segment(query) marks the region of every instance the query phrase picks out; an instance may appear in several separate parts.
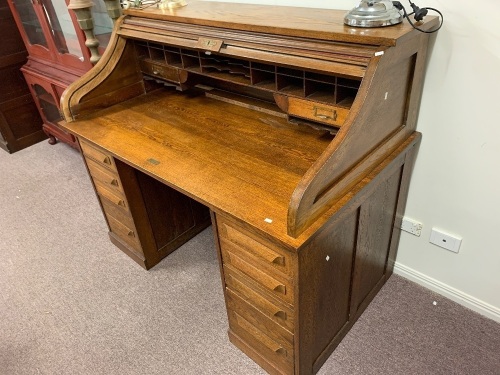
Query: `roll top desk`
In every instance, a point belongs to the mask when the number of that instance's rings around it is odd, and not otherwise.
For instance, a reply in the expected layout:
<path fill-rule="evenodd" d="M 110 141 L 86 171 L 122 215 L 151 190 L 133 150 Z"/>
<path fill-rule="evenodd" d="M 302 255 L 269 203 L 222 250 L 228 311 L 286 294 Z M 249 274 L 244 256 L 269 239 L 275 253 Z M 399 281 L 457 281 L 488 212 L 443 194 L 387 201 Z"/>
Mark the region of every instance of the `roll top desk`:
<path fill-rule="evenodd" d="M 316 373 L 393 271 L 412 167 L 421 136 L 415 129 L 423 82 L 429 35 L 415 31 L 407 24 L 378 29 L 356 29 L 342 25 L 343 11 L 204 2 L 193 2 L 175 11 L 147 8 L 143 10 L 130 9 L 117 21 L 108 50 L 96 66 L 66 90 L 60 103 L 65 119 L 61 125 L 77 137 L 108 226 L 111 241 L 147 270 L 212 223 L 219 261 L 232 342 L 271 374 L 307 374 Z M 429 29 L 436 26 L 437 19 L 430 17 L 419 27 Z"/>

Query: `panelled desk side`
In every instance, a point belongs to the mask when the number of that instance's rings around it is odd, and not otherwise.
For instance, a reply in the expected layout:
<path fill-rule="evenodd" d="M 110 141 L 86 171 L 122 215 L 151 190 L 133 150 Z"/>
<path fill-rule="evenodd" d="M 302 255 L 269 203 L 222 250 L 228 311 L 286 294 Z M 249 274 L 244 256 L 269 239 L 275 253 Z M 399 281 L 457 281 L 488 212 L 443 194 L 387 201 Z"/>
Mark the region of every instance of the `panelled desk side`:
<path fill-rule="evenodd" d="M 171 15 L 158 10 L 130 11 L 118 21 L 108 50 L 98 64 L 64 93 L 61 104 L 66 121 L 60 124 L 77 137 L 109 228 L 111 241 L 147 270 L 209 225 L 213 225 L 229 322 L 229 340 L 271 374 L 315 374 L 392 273 L 413 164 L 421 136 L 415 129 L 429 36 L 412 31 L 408 25 L 376 30 L 362 30 L 343 27 L 338 12 L 332 12 L 333 20 L 319 19 L 317 10 L 277 7 L 224 4 L 224 15 L 218 3 L 194 2 Z M 318 22 L 328 24 L 331 35 L 318 29 Z M 289 13 L 277 23 L 271 15 Z M 432 28 L 437 20 L 431 19 L 421 27 Z"/>

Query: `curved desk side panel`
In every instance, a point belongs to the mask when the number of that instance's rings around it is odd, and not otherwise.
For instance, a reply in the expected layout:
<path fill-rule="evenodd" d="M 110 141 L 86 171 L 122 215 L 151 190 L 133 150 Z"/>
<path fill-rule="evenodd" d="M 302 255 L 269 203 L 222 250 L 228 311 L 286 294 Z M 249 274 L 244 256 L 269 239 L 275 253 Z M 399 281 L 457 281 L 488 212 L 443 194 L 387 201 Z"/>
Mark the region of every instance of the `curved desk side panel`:
<path fill-rule="evenodd" d="M 372 58 L 348 117 L 332 142 L 322 155 L 303 177 L 292 195 L 288 212 L 288 234 L 293 237 L 297 237 L 324 213 L 353 186 L 360 181 L 388 155 L 410 136 L 415 129 L 423 82 L 429 35 L 414 31 L 398 46 L 380 50 Z"/>
<path fill-rule="evenodd" d="M 114 32 L 103 56 L 95 66 L 78 80 L 73 83 L 66 89 L 61 98 L 61 110 L 66 122 L 72 122 L 77 118 L 105 108 L 145 93 L 145 87 L 135 55 L 134 47 L 123 38 Z M 116 23 L 115 28 L 118 28 L 125 17 L 121 17 Z"/>

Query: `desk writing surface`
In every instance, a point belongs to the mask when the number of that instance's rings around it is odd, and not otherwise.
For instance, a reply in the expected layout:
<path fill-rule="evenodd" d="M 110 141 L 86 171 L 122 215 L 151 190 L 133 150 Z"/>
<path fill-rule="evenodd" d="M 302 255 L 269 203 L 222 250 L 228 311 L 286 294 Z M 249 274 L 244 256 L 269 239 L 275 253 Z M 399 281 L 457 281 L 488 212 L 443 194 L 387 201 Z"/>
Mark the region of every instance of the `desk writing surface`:
<path fill-rule="evenodd" d="M 288 123 L 286 119 L 220 101 L 197 94 L 187 94 L 165 89 L 155 91 L 96 113 L 85 119 L 64 125 L 81 138 L 88 139 L 114 154 L 124 161 L 217 211 L 228 213 L 281 239 L 286 239 L 287 211 L 291 195 L 301 177 L 330 143 L 332 136 Z M 272 223 L 265 223 L 266 218 L 272 219 Z"/>

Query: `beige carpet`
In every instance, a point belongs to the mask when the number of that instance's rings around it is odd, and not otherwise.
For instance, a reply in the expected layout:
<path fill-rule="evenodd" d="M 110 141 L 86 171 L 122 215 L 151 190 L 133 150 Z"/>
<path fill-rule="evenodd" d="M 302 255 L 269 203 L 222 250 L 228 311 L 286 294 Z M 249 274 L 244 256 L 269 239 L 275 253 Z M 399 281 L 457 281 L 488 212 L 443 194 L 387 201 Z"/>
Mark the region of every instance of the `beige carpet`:
<path fill-rule="evenodd" d="M 217 261 L 210 227 L 149 271 L 145 271 L 114 247 L 108 240 L 106 226 L 79 154 L 64 144 L 51 146 L 43 142 L 12 155 L 0 150 L 0 375 L 35 374 L 102 375 L 178 374 L 264 374 L 262 370 L 229 342 L 226 334 L 227 322 Z M 321 370 L 319 374 L 457 374 L 500 375 L 500 325 L 400 277 L 393 276 Z"/>

